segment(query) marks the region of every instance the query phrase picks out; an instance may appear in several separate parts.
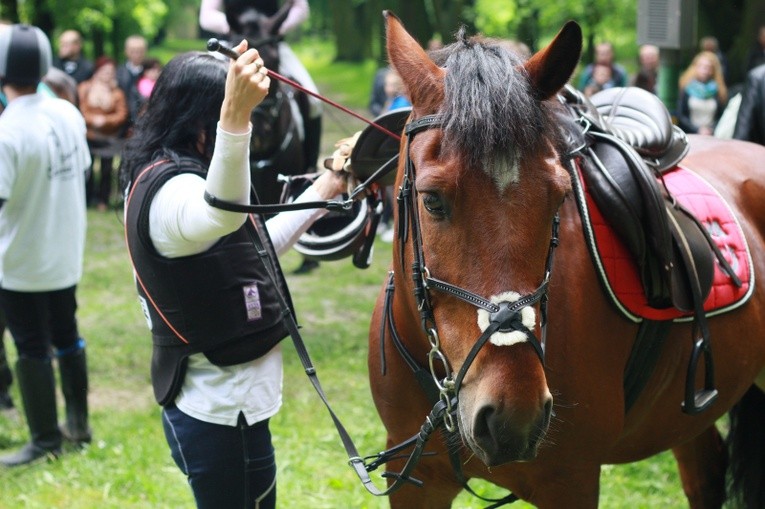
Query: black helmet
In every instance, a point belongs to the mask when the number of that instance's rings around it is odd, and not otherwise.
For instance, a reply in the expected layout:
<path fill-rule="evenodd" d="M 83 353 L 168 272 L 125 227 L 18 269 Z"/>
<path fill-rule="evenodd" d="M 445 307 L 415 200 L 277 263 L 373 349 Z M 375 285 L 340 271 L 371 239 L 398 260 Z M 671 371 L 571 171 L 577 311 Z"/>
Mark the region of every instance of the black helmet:
<path fill-rule="evenodd" d="M 363 182 L 384 166 L 387 168 L 387 172 L 377 182 L 382 185 L 392 185 L 395 180 L 400 142 L 372 125 L 368 125 L 363 129 L 356 142 L 350 156 L 352 172 L 355 177 Z M 411 107 L 404 107 L 384 113 L 373 120 L 376 124 L 398 135 L 402 135 L 406 123 L 411 113 Z"/>
<path fill-rule="evenodd" d="M 10 84 L 22 86 L 37 84 L 48 71 L 51 65 L 52 55 L 51 46 L 49 40 L 42 30 L 34 26 L 16 24 L 0 32 L 0 78 L 3 84 Z"/>

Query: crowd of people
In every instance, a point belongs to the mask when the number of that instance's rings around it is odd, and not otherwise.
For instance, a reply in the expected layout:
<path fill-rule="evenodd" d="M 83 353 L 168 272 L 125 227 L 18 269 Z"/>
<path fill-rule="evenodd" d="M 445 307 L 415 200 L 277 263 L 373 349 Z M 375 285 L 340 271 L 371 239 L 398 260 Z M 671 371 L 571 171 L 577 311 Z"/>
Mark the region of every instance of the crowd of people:
<path fill-rule="evenodd" d="M 58 37 L 58 54 L 53 60 L 53 67 L 64 71 L 70 78 L 70 88 L 74 88 L 74 103 L 80 110 L 87 125 L 87 138 L 93 162 L 86 183 L 86 203 L 104 212 L 119 197 L 115 184 L 114 165 L 132 125 L 142 105 L 146 102 L 152 86 L 162 68 L 159 60 L 147 58 L 148 42 L 142 35 L 130 35 L 124 42 L 125 63 L 119 64 L 111 57 L 103 55 L 92 61 L 84 56 L 82 35 L 77 30 L 66 30 Z"/>
<path fill-rule="evenodd" d="M 250 507 L 275 507 L 276 467 L 268 422 L 281 406 L 282 353 L 278 343 L 289 334 L 283 321 L 290 294 L 277 260 L 325 211 L 318 209 L 286 212 L 267 218 L 213 208 L 208 197 L 246 205 L 256 198 L 250 193 L 249 145 L 252 132 L 250 111 L 268 95 L 270 78 L 258 51 L 243 42 L 234 48 L 235 63 L 199 51 L 174 56 L 166 65 L 147 56 L 147 39 L 134 34 L 124 40 L 124 64 L 104 54 L 92 61 L 84 56 L 82 34 L 68 29 L 60 34 L 55 57 L 48 37 L 37 27 L 7 24 L 0 27 L 0 76 L 2 83 L 0 126 L 0 409 L 15 407 L 8 390 L 14 378 L 3 349 L 2 334 L 8 328 L 18 352 L 15 371 L 31 440 L 18 451 L 0 458 L 0 464 L 13 467 L 61 454 L 64 440 L 81 446 L 93 440 L 88 417 L 86 343 L 77 326 L 77 286 L 82 275 L 87 205 L 106 211 L 118 195 L 123 197 L 128 254 L 133 266 L 137 290 L 153 344 L 151 375 L 155 398 L 162 407 L 162 424 L 172 457 L 189 480 L 198 507 L 235 507 L 244 499 Z M 677 124 L 687 132 L 713 136 L 730 99 L 728 65 L 714 37 L 702 38 L 698 52 L 678 81 Z M 632 78 L 616 58 L 613 45 L 604 41 L 595 47 L 594 60 L 583 67 L 576 85 L 588 96 L 610 87 L 636 86 L 658 94 L 660 48 L 646 44 L 637 49 L 638 69 Z M 765 30 L 763 26 L 747 62 L 747 78 L 740 93 L 733 137 L 765 144 Z M 375 117 L 411 105 L 396 70 L 387 67 L 378 71 L 368 106 Z M 294 203 L 332 199 L 345 192 L 348 183 L 340 172 L 326 171 Z M 202 0 L 200 26 L 227 33 L 230 19 L 223 10 L 238 3 Z M 282 44 L 282 65 L 300 67 L 291 73 L 317 89 L 287 45 Z M 309 3 L 295 0 L 284 31 L 306 19 Z M 305 132 L 320 129 L 320 104 L 314 104 L 306 118 Z M 65 420 L 58 424 L 55 365 L 65 400 Z M 380 232 L 390 241 L 392 203 L 388 201 Z M 271 0 L 261 6 L 268 15 L 276 12 L 279 2 Z M 57 139 L 52 147 L 47 132 Z"/>
<path fill-rule="evenodd" d="M 747 56 L 744 70 L 747 76 L 744 84 L 730 83 L 730 71 L 727 59 L 716 38 L 710 35 L 700 38 L 697 52 L 687 67 L 680 74 L 677 84 L 677 103 L 670 109 L 679 127 L 687 133 L 732 138 L 763 143 L 765 119 L 762 101 L 765 89 L 765 27 L 761 26 Z M 636 86 L 658 95 L 659 74 L 661 66 L 660 48 L 651 44 L 640 45 L 637 53 L 638 61 L 637 72 L 630 79 L 624 67 L 617 62 L 613 47 L 608 41 L 596 44 L 593 62 L 586 65 L 580 73 L 577 88 L 589 96 L 611 87 Z"/>

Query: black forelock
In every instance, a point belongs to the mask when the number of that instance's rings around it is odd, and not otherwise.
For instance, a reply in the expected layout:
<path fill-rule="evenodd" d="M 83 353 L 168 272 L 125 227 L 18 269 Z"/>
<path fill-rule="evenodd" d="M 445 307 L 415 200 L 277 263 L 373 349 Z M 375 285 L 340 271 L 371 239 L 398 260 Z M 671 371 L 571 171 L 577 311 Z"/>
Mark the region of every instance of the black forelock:
<path fill-rule="evenodd" d="M 457 35 L 457 42 L 439 51 L 433 58 L 438 64 L 440 59 L 447 70 L 445 81 L 445 99 L 441 113 L 447 119 L 444 127 L 445 145 L 456 147 L 466 158 L 471 166 L 480 166 L 499 157 L 521 158 L 539 148 L 547 124 L 544 110 L 533 96 L 521 57 L 513 53 L 500 41 L 467 36 L 462 28 Z"/>

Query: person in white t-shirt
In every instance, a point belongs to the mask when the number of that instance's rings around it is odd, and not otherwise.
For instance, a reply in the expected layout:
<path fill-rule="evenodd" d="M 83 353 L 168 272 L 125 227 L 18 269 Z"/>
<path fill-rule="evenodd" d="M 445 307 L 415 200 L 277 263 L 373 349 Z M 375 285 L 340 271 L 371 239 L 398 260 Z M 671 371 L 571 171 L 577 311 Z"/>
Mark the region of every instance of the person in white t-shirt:
<path fill-rule="evenodd" d="M 275 508 L 276 467 L 268 420 L 279 410 L 282 400 L 282 356 L 279 342 L 288 334 L 283 322 L 289 294 L 276 257 L 290 248 L 312 223 L 326 212 L 322 209 L 282 212 L 265 222 L 257 215 L 226 211 L 209 205 L 213 198 L 246 205 L 251 201 L 249 155 L 251 127 L 249 112 L 266 97 L 270 81 L 259 53 L 243 42 L 234 49 L 241 56 L 231 65 L 203 52 L 179 55 L 166 64 L 123 152 L 119 179 L 125 191 L 125 222 L 127 245 L 133 267 L 140 302 L 154 341 L 151 372 L 155 398 L 161 407 L 166 438 L 177 466 L 187 475 L 198 508 L 243 507 Z M 295 202 L 325 200 L 339 196 L 346 188 L 345 178 L 330 170 L 322 174 Z"/>
<path fill-rule="evenodd" d="M 0 464 L 11 467 L 26 464 L 41 458 L 58 456 L 61 452 L 62 436 L 80 444 L 91 441 L 91 431 L 88 425 L 87 374 L 84 341 L 79 335 L 76 318 L 76 290 L 82 274 L 86 227 L 85 196 L 85 176 L 90 164 L 84 121 L 76 107 L 68 101 L 38 93 L 38 84 L 51 65 L 51 43 L 39 28 L 27 25 L 14 25 L 0 34 L 0 79 L 9 103 L 0 118 L 0 302 L 18 353 L 16 375 L 32 440 L 19 451 L 0 458 Z M 50 354 L 54 346 L 61 377 L 61 386 L 66 402 L 66 420 L 60 428 L 57 422 L 55 379 Z"/>

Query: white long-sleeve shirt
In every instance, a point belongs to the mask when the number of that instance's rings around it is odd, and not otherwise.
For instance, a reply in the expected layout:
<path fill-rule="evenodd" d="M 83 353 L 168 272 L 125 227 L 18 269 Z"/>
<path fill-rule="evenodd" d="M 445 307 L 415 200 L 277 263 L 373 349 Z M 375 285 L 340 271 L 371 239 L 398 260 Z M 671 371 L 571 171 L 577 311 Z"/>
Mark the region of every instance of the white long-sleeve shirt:
<path fill-rule="evenodd" d="M 169 179 L 156 194 L 150 206 L 149 217 L 150 237 L 159 254 L 169 258 L 193 255 L 207 250 L 222 237 L 237 230 L 246 220 L 247 214 L 226 211 L 210 207 L 204 199 L 205 191 L 221 199 L 244 204 L 249 203 L 250 176 L 249 163 L 249 145 L 251 132 L 240 134 L 227 133 L 218 127 L 213 157 L 205 179 L 193 174 L 182 174 Z M 268 418 L 277 413 L 282 401 L 282 357 L 280 345 L 265 355 L 248 363 L 225 367 L 213 365 L 202 353 L 190 356 L 184 382 L 176 401 L 178 408 L 188 415 L 206 422 L 235 426 L 241 411 L 250 425 Z M 278 255 L 286 252 L 314 221 L 327 212 L 323 209 L 309 209 L 300 211 L 283 212 L 265 222 Z M 310 187 L 295 201 L 300 202 L 323 199 Z"/>

